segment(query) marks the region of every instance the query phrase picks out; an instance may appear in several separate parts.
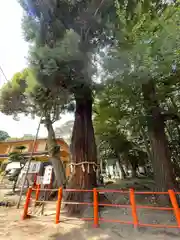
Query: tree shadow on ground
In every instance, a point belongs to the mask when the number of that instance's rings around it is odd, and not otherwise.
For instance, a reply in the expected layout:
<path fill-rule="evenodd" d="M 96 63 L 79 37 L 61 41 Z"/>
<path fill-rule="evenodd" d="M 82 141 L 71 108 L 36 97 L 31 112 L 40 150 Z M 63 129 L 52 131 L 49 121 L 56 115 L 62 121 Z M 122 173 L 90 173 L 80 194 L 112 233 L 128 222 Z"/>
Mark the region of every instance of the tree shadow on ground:
<path fill-rule="evenodd" d="M 108 240 L 112 239 L 112 237 L 105 233 L 100 233 L 97 231 L 95 231 L 91 232 L 83 229 L 79 230 L 77 229 L 73 229 L 75 230 L 71 230 L 71 232 L 63 233 L 62 234 L 60 233 L 55 234 L 50 237 L 50 240 L 82 240 Z"/>
<path fill-rule="evenodd" d="M 158 230 L 150 231 L 145 228 L 136 231 L 133 229 L 129 228 L 129 232 L 128 229 L 124 228 L 117 229 L 109 228 L 99 228 L 95 229 L 91 227 L 93 226 L 88 224 L 83 224 L 80 226 L 77 224 L 73 224 L 73 228 L 71 223 L 67 221 L 63 221 L 64 223 L 62 227 L 57 231 L 59 232 L 50 236 L 49 240 L 62 240 L 60 239 L 67 240 L 111 240 L 109 239 L 118 240 L 141 240 L 145 239 L 147 240 L 154 239 L 154 235 L 156 235 L 156 239 L 160 240 L 169 239 L 179 239 L 179 234 L 176 232 L 172 232 L 167 230 Z M 71 228 L 69 228 L 69 225 L 71 225 Z M 125 231 L 126 233 L 123 232 Z"/>
<path fill-rule="evenodd" d="M 112 239 L 116 240 L 117 238 L 118 237 L 114 238 L 111 234 L 110 236 L 106 231 L 101 231 L 103 230 L 99 228 L 97 229 L 87 228 L 87 227 L 82 225 L 81 228 L 73 228 L 69 230 L 71 231 L 65 232 L 63 230 L 62 234 L 61 232 L 54 234 L 51 236 L 50 236 L 49 240 L 85 240 L 108 240 Z M 119 237 L 118 239 L 120 239 Z"/>
<path fill-rule="evenodd" d="M 162 234 L 163 234 L 169 237 L 174 238 L 178 238 L 179 240 L 179 234 L 177 231 L 176 233 L 168 231 L 169 230 L 163 230 L 165 231 L 162 230 L 158 230 L 160 231 L 156 231 L 152 232 L 153 235 Z"/>

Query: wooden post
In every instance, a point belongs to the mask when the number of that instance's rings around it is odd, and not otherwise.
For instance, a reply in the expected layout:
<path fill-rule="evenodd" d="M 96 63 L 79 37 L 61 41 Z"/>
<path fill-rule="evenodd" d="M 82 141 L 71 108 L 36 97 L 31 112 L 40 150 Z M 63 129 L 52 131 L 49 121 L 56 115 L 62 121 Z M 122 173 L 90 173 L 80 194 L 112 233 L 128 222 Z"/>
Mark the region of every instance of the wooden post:
<path fill-rule="evenodd" d="M 138 219 L 136 205 L 135 198 L 134 189 L 130 189 L 130 200 L 132 211 L 132 215 L 134 226 L 134 228 L 137 228 L 138 226 Z"/>
<path fill-rule="evenodd" d="M 168 190 L 169 196 L 173 207 L 175 218 L 176 216 L 176 220 L 179 228 L 180 228 L 180 209 L 178 205 L 175 192 L 172 190 Z"/>
<path fill-rule="evenodd" d="M 36 201 L 38 201 L 40 192 L 40 184 L 38 184 L 36 190 L 35 202 Z"/>
<path fill-rule="evenodd" d="M 94 213 L 94 226 L 96 229 L 99 225 L 99 221 L 98 210 L 98 193 L 96 188 L 94 188 L 93 191 L 93 199 Z"/>
<path fill-rule="evenodd" d="M 60 211 L 61 207 L 62 195 L 62 188 L 63 187 L 59 188 L 58 193 L 58 198 L 56 208 L 56 218 L 55 222 L 57 225 L 60 221 Z"/>
<path fill-rule="evenodd" d="M 26 197 L 25 206 L 24 204 L 24 209 L 23 213 L 22 220 L 25 220 L 27 218 L 28 214 L 28 209 L 30 201 L 32 191 L 32 187 L 30 187 L 27 192 Z"/>

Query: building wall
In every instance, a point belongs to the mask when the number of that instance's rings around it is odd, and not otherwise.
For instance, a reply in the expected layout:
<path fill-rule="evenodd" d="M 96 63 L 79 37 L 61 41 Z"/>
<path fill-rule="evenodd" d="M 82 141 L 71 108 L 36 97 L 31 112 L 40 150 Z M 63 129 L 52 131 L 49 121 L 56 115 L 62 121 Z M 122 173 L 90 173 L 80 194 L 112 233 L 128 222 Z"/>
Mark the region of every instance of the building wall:
<path fill-rule="evenodd" d="M 21 151 L 23 152 L 30 152 L 28 151 L 29 149 L 29 142 L 23 142 L 25 143 L 21 142 L 14 143 L 16 142 L 12 143 L 10 143 L 9 146 L 9 152 L 8 153 L 15 151 L 17 151 L 17 149 L 16 148 L 21 146 L 25 146 L 27 148 Z M 0 155 L 1 153 L 1 148 L 0 150 Z"/>
<path fill-rule="evenodd" d="M 8 154 L 10 149 L 10 148 L 9 144 L 1 144 L 0 142 L 0 154 Z"/>
<path fill-rule="evenodd" d="M 24 153 L 28 153 L 32 152 L 33 148 L 33 140 L 21 140 L 23 141 L 18 141 L 0 142 L 0 156 L 6 154 L 8 155 L 10 152 L 17 151 L 17 149 L 16 148 L 20 146 L 24 146 L 27 148 L 23 150 Z M 60 146 L 60 155 L 63 161 L 69 161 L 69 148 L 66 142 L 61 139 L 57 139 L 57 142 Z M 47 140 L 45 139 L 38 139 L 35 146 L 34 152 L 43 152 L 47 151 Z M 3 157 L 0 157 L 0 161 L 2 158 Z M 46 156 L 47 159 L 48 161 L 48 157 Z"/>
<path fill-rule="evenodd" d="M 0 142 L 0 162 L 2 162 L 9 158 L 8 157 L 8 155 L 10 152 L 17 151 L 16 147 L 23 146 L 24 146 L 27 148 L 22 151 L 25 153 L 31 153 L 33 149 L 33 140 L 29 139 L 31 140 L 14 141 L 4 142 Z M 61 159 L 64 163 L 66 166 L 66 176 L 69 176 L 70 172 L 70 169 L 68 165 L 69 161 L 70 154 L 69 151 L 69 147 L 65 141 L 62 140 L 64 139 L 57 139 L 57 144 L 60 145 L 60 155 Z M 40 156 L 36 155 L 34 157 L 36 161 L 46 162 L 49 158 L 48 155 L 44 154 L 43 153 L 47 151 L 47 140 L 45 139 L 38 139 L 35 146 L 34 152 L 37 153 L 39 152 L 40 154 L 42 151 L 42 154 Z M 7 155 L 7 156 L 3 156 L 3 155 Z"/>

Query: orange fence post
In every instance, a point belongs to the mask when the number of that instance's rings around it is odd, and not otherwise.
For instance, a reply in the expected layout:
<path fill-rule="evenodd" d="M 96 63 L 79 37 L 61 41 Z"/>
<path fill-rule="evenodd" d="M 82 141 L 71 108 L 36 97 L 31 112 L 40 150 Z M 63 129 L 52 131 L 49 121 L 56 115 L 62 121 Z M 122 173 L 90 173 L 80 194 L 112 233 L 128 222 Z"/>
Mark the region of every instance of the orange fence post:
<path fill-rule="evenodd" d="M 132 214 L 134 226 L 136 229 L 138 225 L 138 219 L 136 206 L 135 197 L 134 189 L 130 189 L 130 201 L 132 210 Z"/>
<path fill-rule="evenodd" d="M 99 221 L 98 210 L 98 193 L 96 188 L 94 188 L 93 191 L 93 199 L 94 213 L 94 226 L 96 229 L 99 225 Z"/>
<path fill-rule="evenodd" d="M 36 200 L 37 202 L 39 198 L 40 188 L 40 184 L 38 184 L 36 190 L 35 202 Z"/>
<path fill-rule="evenodd" d="M 61 207 L 62 195 L 62 188 L 63 187 L 59 188 L 58 193 L 58 198 L 56 208 L 56 218 L 55 222 L 57 225 L 60 221 L 60 211 Z"/>
<path fill-rule="evenodd" d="M 169 196 L 171 201 L 172 207 L 173 205 L 174 215 L 175 215 L 178 226 L 180 229 L 180 211 L 177 201 L 175 192 L 172 190 L 168 190 Z"/>
<path fill-rule="evenodd" d="M 24 205 L 24 209 L 23 213 L 22 220 L 25 220 L 27 218 L 28 214 L 28 209 L 30 201 L 32 191 L 32 187 L 30 187 L 27 192 L 26 196 L 26 200 Z"/>

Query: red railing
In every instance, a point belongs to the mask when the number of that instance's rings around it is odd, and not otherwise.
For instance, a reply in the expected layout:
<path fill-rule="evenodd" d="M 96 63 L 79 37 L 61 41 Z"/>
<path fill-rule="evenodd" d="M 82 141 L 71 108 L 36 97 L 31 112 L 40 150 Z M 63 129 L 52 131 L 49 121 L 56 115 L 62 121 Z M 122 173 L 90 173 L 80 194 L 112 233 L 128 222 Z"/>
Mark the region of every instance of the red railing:
<path fill-rule="evenodd" d="M 36 189 L 29 188 L 27 192 L 22 219 L 28 218 L 28 210 L 31 198 L 32 191 L 36 191 L 35 198 L 35 202 L 45 202 L 43 201 L 38 201 L 40 191 L 58 191 L 58 197 L 56 205 L 56 215 L 55 222 L 57 225 L 60 221 L 61 204 L 75 204 L 82 205 L 93 206 L 93 218 L 83 218 L 82 220 L 90 221 L 94 221 L 94 227 L 98 227 L 100 222 L 111 222 L 125 224 L 129 224 L 134 225 L 135 229 L 139 226 L 149 227 L 164 228 L 180 228 L 180 209 L 177 202 L 176 197 L 180 192 L 174 192 L 172 189 L 167 192 L 142 192 L 134 191 L 134 189 L 130 189 L 129 191 L 116 190 L 98 189 L 94 188 L 93 190 L 77 189 L 61 189 L 63 188 L 55 189 L 40 189 L 39 184 Z M 164 211 L 165 210 L 169 211 L 169 210 L 173 211 L 176 219 L 177 225 L 170 225 L 154 224 L 140 223 L 138 218 L 137 209 L 143 209 L 160 210 Z M 99 206 L 112 207 L 127 208 L 131 208 L 132 221 L 124 221 L 112 219 L 108 219 L 100 218 L 98 208 Z M 135 194 L 152 195 L 169 195 L 170 201 L 171 201 L 172 207 L 145 206 L 137 205 L 135 198 Z M 115 204 L 105 203 L 98 203 L 98 193 L 114 193 L 129 194 L 130 205 Z M 67 202 L 63 201 L 63 192 L 93 192 L 93 202 Z"/>

